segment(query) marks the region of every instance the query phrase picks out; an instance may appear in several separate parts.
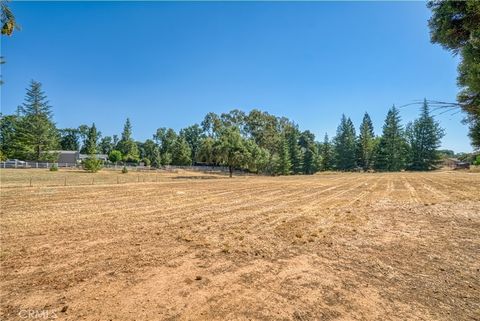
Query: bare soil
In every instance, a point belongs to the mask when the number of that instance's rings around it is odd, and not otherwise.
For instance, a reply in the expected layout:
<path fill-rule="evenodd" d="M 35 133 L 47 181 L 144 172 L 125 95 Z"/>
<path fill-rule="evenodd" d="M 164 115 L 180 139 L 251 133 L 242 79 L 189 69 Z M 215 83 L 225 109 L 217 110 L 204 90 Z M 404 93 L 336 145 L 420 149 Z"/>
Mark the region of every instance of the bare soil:
<path fill-rule="evenodd" d="M 1 189 L 1 235 L 0 316 L 2 320 L 48 319 L 77 320 L 480 320 L 480 174 L 464 172 L 371 174 L 326 174 L 290 177 L 240 177 L 229 179 L 220 176 L 201 179 L 204 175 L 179 173 L 155 181 L 117 184 L 114 180 L 99 185 L 14 187 L 8 180 L 11 175 L 37 175 L 31 171 L 2 172 L 7 182 Z"/>

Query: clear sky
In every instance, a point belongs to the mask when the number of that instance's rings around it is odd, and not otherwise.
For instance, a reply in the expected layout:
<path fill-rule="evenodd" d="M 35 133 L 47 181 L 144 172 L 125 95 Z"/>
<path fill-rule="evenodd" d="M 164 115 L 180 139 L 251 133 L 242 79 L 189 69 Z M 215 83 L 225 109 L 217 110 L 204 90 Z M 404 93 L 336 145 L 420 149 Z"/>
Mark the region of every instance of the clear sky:
<path fill-rule="evenodd" d="M 321 141 L 325 132 L 333 137 L 342 113 L 351 117 L 357 128 L 365 111 L 369 112 L 379 135 L 387 111 L 392 104 L 403 105 L 424 98 L 454 102 L 457 92 L 456 79 L 458 59 L 440 47 L 430 43 L 427 23 L 430 13 L 423 2 L 304 2 L 300 3 L 284 2 L 57 2 L 12 2 L 11 6 L 22 29 L 9 38 L 2 37 L 1 53 L 8 62 L 2 66 L 1 113 L 12 113 L 23 100 L 30 79 L 41 81 L 53 107 L 55 121 L 60 128 L 95 123 L 104 135 L 120 134 L 126 117 L 131 118 L 135 140 L 149 139 L 158 127 L 171 127 L 177 130 L 188 125 L 200 122 L 208 111 L 220 113 L 236 108 L 246 111 L 256 108 L 293 119 L 303 129 L 311 129 Z M 471 151 L 466 128 L 461 122 L 462 114 L 447 114 L 437 116 L 447 133 L 443 141 L 443 147 L 458 151 Z M 400 109 L 404 122 L 413 120 L 418 113 L 418 106 Z"/>

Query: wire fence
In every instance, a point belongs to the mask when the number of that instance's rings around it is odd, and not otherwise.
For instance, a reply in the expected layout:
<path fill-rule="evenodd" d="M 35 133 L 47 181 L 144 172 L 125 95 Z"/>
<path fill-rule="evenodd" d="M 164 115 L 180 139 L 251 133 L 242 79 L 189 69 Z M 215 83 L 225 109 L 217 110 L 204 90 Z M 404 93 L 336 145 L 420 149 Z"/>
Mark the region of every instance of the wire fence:
<path fill-rule="evenodd" d="M 98 173 L 90 173 L 82 169 L 78 164 L 64 163 L 30 162 L 22 162 L 18 161 L 17 165 L 5 162 L 0 162 L 0 184 L 2 188 L 19 187 L 42 187 L 65 186 L 98 185 L 124 184 L 165 182 L 169 181 L 180 180 L 220 179 L 229 177 L 228 168 L 223 166 L 165 166 L 158 168 L 147 166 L 134 166 L 126 165 L 127 173 L 122 173 L 123 165 L 106 164 Z M 234 170 L 234 176 L 240 176 L 255 175 L 240 170 Z M 56 165 L 60 170 L 54 171 L 49 170 L 52 165 Z"/>

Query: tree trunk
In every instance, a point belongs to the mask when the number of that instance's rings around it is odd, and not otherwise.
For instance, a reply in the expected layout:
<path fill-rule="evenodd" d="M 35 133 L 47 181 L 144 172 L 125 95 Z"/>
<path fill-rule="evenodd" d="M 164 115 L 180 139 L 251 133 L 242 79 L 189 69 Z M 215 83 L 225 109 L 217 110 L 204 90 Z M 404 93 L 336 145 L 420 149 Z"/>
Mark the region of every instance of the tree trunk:
<path fill-rule="evenodd" d="M 233 172 L 233 166 L 229 166 L 229 177 L 232 178 Z"/>

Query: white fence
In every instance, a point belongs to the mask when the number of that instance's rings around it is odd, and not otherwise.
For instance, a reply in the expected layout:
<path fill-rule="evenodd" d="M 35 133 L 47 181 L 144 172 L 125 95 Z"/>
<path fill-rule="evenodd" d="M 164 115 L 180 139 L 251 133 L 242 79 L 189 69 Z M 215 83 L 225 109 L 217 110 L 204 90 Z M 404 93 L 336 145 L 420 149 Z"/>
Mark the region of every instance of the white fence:
<path fill-rule="evenodd" d="M 208 166 L 202 165 L 182 166 L 166 165 L 159 168 L 154 167 L 150 166 L 141 166 L 133 164 L 122 165 L 118 164 L 104 164 L 102 168 L 109 169 L 121 169 L 125 166 L 128 170 L 137 171 L 164 170 L 173 172 L 177 170 L 186 170 L 208 172 L 228 172 L 228 167 L 222 166 Z M 0 168 L 27 169 L 33 169 L 37 168 L 42 169 L 47 169 L 53 166 L 57 166 L 59 168 L 69 168 L 73 169 L 77 168 L 81 168 L 81 163 L 69 163 L 47 162 L 34 162 L 15 160 L 9 160 L 11 161 L 0 162 Z M 244 171 L 235 170 L 236 173 Z"/>

